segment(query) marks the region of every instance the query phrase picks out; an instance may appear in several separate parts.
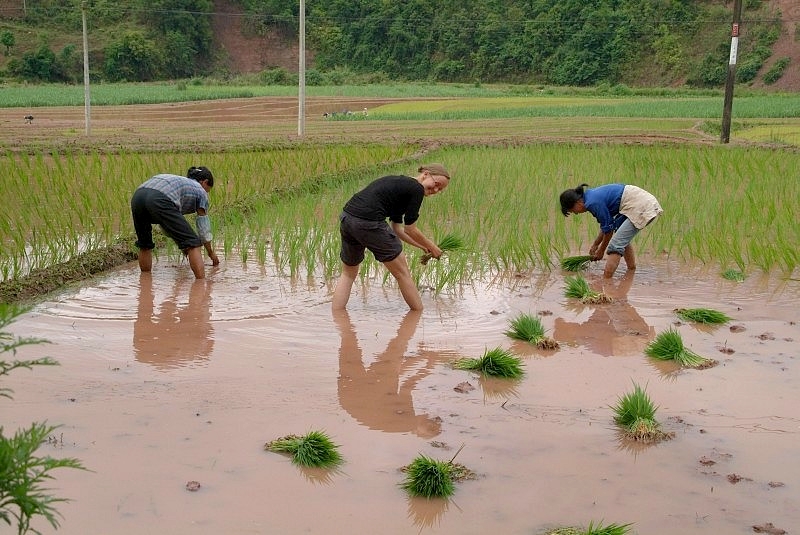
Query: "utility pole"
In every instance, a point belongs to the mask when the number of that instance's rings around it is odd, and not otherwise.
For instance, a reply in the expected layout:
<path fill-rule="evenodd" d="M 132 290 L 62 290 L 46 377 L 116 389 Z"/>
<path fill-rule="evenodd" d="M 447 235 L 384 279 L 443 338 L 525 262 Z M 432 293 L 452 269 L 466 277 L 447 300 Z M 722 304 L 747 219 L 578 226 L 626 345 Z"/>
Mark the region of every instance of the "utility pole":
<path fill-rule="evenodd" d="M 298 111 L 298 136 L 302 138 L 304 134 L 305 118 L 305 72 L 306 68 L 305 61 L 305 0 L 300 0 L 299 7 L 299 74 L 298 78 L 299 82 Z"/>
<path fill-rule="evenodd" d="M 89 65 L 88 48 L 87 22 L 86 9 L 86 0 L 83 0 L 81 4 L 82 16 L 83 44 L 83 61 L 85 108 L 85 132 L 86 136 L 91 136 L 91 122 L 90 99 Z"/>
<path fill-rule="evenodd" d="M 721 133 L 720 139 L 721 143 L 728 143 L 730 139 L 730 135 L 733 93 L 735 80 L 739 32 L 740 34 L 742 7 L 742 0 L 734 0 L 734 13 L 732 26 L 730 52 L 726 84 L 724 102 Z"/>

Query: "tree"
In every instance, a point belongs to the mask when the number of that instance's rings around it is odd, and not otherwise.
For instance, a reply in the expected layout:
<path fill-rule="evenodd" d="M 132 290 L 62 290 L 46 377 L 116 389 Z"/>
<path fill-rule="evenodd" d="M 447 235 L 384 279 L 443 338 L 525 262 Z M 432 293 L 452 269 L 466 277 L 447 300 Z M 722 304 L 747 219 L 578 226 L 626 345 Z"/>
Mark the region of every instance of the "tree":
<path fill-rule="evenodd" d="M 154 41 L 147 39 L 143 33 L 135 31 L 127 31 L 119 38 L 107 46 L 104 52 L 105 57 L 104 72 L 106 77 L 112 81 L 150 81 L 157 78 L 161 72 L 164 61 L 164 57 Z"/>
<path fill-rule="evenodd" d="M 48 456 L 35 456 L 36 452 L 49 438 L 57 427 L 41 423 L 33 423 L 29 428 L 17 430 L 13 436 L 6 437 L 0 425 L 0 521 L 12 526 L 16 522 L 18 535 L 23 535 L 29 531 L 38 532 L 30 526 L 31 520 L 37 515 L 45 518 L 55 530 L 59 527 L 58 513 L 53 504 L 69 500 L 50 495 L 44 483 L 54 478 L 51 472 L 57 468 L 68 468 L 84 469 L 79 460 L 71 458 L 58 459 Z M 16 353 L 17 348 L 25 345 L 47 343 L 45 339 L 21 338 L 0 330 L 0 353 Z M 0 378 L 15 369 L 46 365 L 58 365 L 53 359 L 47 357 L 34 360 L 0 360 Z M 0 329 L 4 329 L 20 315 L 26 312 L 25 308 L 0 303 Z M 0 398 L 11 399 L 13 392 L 7 388 L 0 388 Z"/>
<path fill-rule="evenodd" d="M 15 45 L 15 39 L 14 35 L 11 31 L 5 30 L 0 34 L 0 44 L 5 45 L 4 55 L 9 56 L 11 48 Z"/>

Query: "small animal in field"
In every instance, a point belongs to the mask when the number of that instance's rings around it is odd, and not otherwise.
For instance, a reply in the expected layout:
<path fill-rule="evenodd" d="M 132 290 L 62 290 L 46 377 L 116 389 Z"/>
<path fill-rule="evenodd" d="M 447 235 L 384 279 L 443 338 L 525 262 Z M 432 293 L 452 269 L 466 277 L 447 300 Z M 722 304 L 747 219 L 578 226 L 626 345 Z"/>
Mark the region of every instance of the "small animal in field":
<path fill-rule="evenodd" d="M 24 118 L 26 124 L 32 124 L 34 117 L 31 115 L 26 115 Z"/>

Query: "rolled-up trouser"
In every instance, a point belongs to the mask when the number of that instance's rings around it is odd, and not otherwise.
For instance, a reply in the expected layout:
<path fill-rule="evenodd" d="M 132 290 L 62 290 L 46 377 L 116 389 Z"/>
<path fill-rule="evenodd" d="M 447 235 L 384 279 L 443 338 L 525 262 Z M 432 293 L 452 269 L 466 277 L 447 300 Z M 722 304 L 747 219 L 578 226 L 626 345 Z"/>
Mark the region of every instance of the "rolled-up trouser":
<path fill-rule="evenodd" d="M 131 200 L 131 209 L 135 231 L 137 236 L 136 246 L 141 249 L 152 249 L 156 246 L 153 241 L 152 225 L 159 224 L 167 235 L 174 240 L 180 250 L 202 246 L 202 242 L 178 208 L 166 195 L 157 190 L 149 188 L 137 188 Z"/>
<path fill-rule="evenodd" d="M 340 223 L 341 245 L 340 258 L 344 264 L 352 266 L 359 265 L 364 259 L 365 249 L 369 249 L 373 254 L 376 260 L 383 263 L 393 260 L 399 256 L 402 251 L 402 242 L 385 220 L 377 221 L 361 219 L 344 212 L 340 216 Z"/>

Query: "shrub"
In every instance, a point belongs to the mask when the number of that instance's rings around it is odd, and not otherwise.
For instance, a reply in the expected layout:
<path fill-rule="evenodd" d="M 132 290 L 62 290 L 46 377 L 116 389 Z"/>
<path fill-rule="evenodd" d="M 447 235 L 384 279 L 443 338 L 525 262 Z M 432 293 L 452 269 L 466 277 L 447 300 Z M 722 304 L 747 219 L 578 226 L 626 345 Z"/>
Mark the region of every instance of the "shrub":
<path fill-rule="evenodd" d="M 29 531 L 38 532 L 30 526 L 31 520 L 38 515 L 44 517 L 55 530 L 59 527 L 59 514 L 53 505 L 68 500 L 50 495 L 44 483 L 53 479 L 51 471 L 62 467 L 84 469 L 79 461 L 71 458 L 56 459 L 49 456 L 39 457 L 35 454 L 57 427 L 35 422 L 29 428 L 17 430 L 12 437 L 6 437 L 0 425 L 0 520 L 11 526 L 15 521 L 19 535 Z M 24 345 L 46 343 L 46 340 L 31 338 L 19 338 L 0 330 L 0 353 L 16 353 L 16 349 Z M 0 361 L 0 377 L 15 369 L 44 365 L 57 365 L 56 361 L 48 358 L 33 360 Z M 27 309 L 13 305 L 0 304 L 0 329 L 4 329 Z M 12 390 L 0 387 L 0 397 L 11 399 Z"/>

